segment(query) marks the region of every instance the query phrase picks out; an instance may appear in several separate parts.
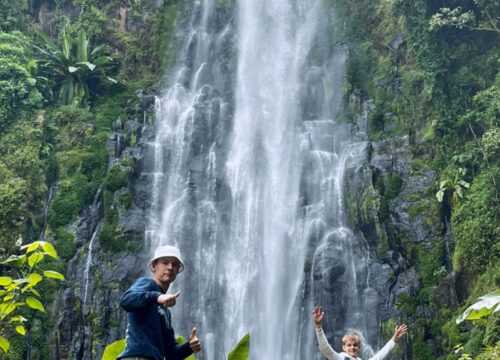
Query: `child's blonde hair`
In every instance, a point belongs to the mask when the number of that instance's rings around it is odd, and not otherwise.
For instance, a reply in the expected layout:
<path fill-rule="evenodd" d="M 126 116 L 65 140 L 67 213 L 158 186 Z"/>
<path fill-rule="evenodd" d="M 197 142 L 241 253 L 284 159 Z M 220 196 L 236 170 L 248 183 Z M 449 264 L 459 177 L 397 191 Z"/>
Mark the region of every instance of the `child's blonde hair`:
<path fill-rule="evenodd" d="M 358 347 L 360 347 L 361 341 L 359 334 L 352 332 L 353 333 L 348 333 L 343 336 L 342 341 L 344 345 L 349 341 L 356 343 Z"/>

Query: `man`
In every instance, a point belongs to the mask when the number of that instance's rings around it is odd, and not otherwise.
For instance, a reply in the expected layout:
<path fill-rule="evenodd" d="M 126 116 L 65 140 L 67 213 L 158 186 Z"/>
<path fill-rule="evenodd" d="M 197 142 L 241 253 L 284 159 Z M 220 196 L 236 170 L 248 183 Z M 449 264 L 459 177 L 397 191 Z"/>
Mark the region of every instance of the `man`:
<path fill-rule="evenodd" d="M 181 360 L 201 350 L 201 346 L 196 334 L 196 327 L 193 328 L 188 342 L 182 345 L 177 345 L 175 340 L 174 333 L 171 323 L 171 315 L 168 307 L 174 306 L 181 292 L 167 294 L 170 285 L 183 270 L 184 266 L 179 249 L 173 246 L 166 245 L 158 247 L 148 265 L 152 273 L 152 278 L 146 277 L 139 278 L 120 298 L 120 304 L 127 313 L 126 349 L 116 359 L 129 360 Z"/>
<path fill-rule="evenodd" d="M 324 313 L 320 306 L 315 306 L 313 310 L 313 320 L 315 324 L 317 338 L 319 345 L 320 351 L 328 360 L 361 360 L 358 356 L 361 349 L 360 344 L 361 346 L 360 336 L 355 333 L 350 333 L 345 335 L 342 340 L 343 342 L 343 350 L 340 354 L 333 350 L 333 349 L 328 342 L 322 328 L 321 324 L 324 317 Z M 397 326 L 392 337 L 381 350 L 380 350 L 372 357 L 368 360 L 382 360 L 392 351 L 395 346 L 397 341 L 407 332 L 407 325 L 403 324 L 404 325 Z"/>

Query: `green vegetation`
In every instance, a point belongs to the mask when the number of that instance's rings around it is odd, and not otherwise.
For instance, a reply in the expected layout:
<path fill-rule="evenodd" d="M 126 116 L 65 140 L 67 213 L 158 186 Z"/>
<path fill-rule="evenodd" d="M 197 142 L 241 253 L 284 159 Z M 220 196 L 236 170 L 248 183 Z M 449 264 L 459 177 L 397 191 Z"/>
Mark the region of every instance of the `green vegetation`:
<path fill-rule="evenodd" d="M 497 275 L 499 266 L 500 210 L 499 192 L 500 170 L 499 131 L 500 119 L 499 26 L 500 2 L 487 0 L 434 2 L 426 0 L 361 1 L 327 0 L 327 4 L 343 19 L 343 27 L 332 30 L 349 40 L 350 50 L 346 78 L 346 107 L 351 108 L 352 96 L 371 99 L 375 105 L 369 116 L 370 139 L 376 141 L 388 135 L 408 135 L 413 158 L 411 162 L 415 173 L 431 170 L 438 174 L 439 181 L 422 194 L 408 195 L 410 219 L 424 218 L 430 229 L 450 227 L 450 260 L 443 239 L 435 232 L 430 244 L 415 246 L 405 240 L 405 251 L 408 262 L 417 267 L 423 288 L 415 298 L 398 298 L 398 307 L 412 317 L 412 349 L 414 358 L 425 359 L 431 358 L 458 359 L 459 355 L 452 352 L 455 345 L 462 344 L 471 357 L 484 356 L 498 351 L 498 340 L 486 333 L 499 333 L 499 322 L 489 318 L 486 326 L 481 325 L 469 330 L 461 325 L 452 324 L 460 309 L 442 303 L 437 294 L 443 280 L 450 272 L 445 267 L 451 265 L 456 274 L 459 306 L 467 306 L 472 296 L 498 289 L 500 282 Z M 402 184 L 396 177 L 391 179 L 375 174 L 372 184 L 378 195 L 363 198 L 363 207 L 378 210 L 378 218 L 386 222 L 385 214 L 391 211 L 391 201 L 399 194 Z M 432 312 L 432 320 L 418 316 L 417 307 L 429 307 Z M 355 224 L 366 226 L 370 219 L 360 222 L 361 214 L 354 213 Z M 385 249 L 385 238 L 379 236 L 379 241 Z M 439 349 L 429 347 L 427 342 L 433 342 Z"/>
<path fill-rule="evenodd" d="M 97 0 L 55 1 L 50 2 L 0 1 L 0 140 L 0 256 L 5 257 L 16 252 L 16 240 L 34 241 L 43 229 L 45 238 L 57 247 L 61 259 L 66 263 L 76 254 L 75 229 L 72 225 L 84 207 L 92 202 L 101 184 L 106 205 L 102 237 L 104 251 L 136 250 L 140 245 L 138 234 L 123 234 L 117 225 L 118 211 L 129 208 L 133 200 L 130 193 L 118 190 L 126 187 L 133 161 L 123 161 L 108 173 L 108 153 L 105 145 L 115 120 L 127 117 L 126 110 L 135 109 L 138 99 L 135 93 L 145 91 L 167 64 L 159 65 L 164 56 L 163 51 L 170 51 L 169 62 L 173 61 L 173 49 L 160 32 L 172 33 L 177 13 L 176 2 L 166 1 L 164 6 L 156 10 L 146 9 L 148 2 L 141 0 L 126 2 L 109 2 Z M 49 331 L 51 322 L 43 313 L 23 311 L 24 316 L 30 319 L 30 326 L 26 329 L 29 342 L 42 358 L 49 358 L 44 332 Z M 27 340 L 16 333 L 10 339 L 10 352 L 1 358 L 11 360 L 24 358 Z M 140 34 L 123 32 L 118 21 L 110 20 L 122 4 L 127 8 L 127 19 L 141 30 Z M 56 293 L 55 286 L 41 284 L 48 298 Z M 68 6 L 81 11 L 77 18 L 72 18 L 64 11 Z M 147 18 L 148 26 L 142 26 L 144 11 L 152 11 Z M 53 263 L 60 273 L 65 271 L 65 263 Z M 48 186 L 55 189 L 54 198 L 47 199 Z M 1 323 L 0 336 L 10 335 Z M 127 134 L 129 142 L 136 141 L 133 134 Z M 49 13 L 42 24 L 34 23 Z M 143 49 L 148 49 L 148 54 L 141 58 Z M 152 61 L 148 65 L 140 63 L 144 60 Z M 48 210 L 46 218 L 43 211 L 47 206 Z M 118 84 L 111 77 L 120 79 Z"/>
<path fill-rule="evenodd" d="M 44 48 L 38 48 L 42 55 L 41 69 L 55 84 L 57 93 L 58 103 L 65 105 L 71 105 L 87 107 L 91 99 L 99 94 L 102 89 L 102 84 L 106 81 L 116 84 L 116 80 L 108 76 L 112 71 L 115 65 L 112 57 L 105 54 L 106 44 L 99 45 L 92 49 L 89 46 L 89 40 L 84 29 L 80 27 L 77 37 L 74 38 L 64 29 L 62 33 L 62 44 L 60 48 L 42 31 L 38 32 L 44 41 Z"/>
<path fill-rule="evenodd" d="M 0 131 L 4 130 L 14 119 L 15 114 L 20 110 L 31 111 L 40 107 L 42 103 L 42 96 L 37 87 L 37 79 L 34 75 L 37 66 L 35 62 L 32 58 L 32 44 L 29 39 L 19 31 L 15 31 L 11 33 L 0 32 L 0 90 Z"/>
<path fill-rule="evenodd" d="M 24 336 L 26 332 L 25 322 L 27 322 L 26 308 L 30 308 L 41 312 L 45 312 L 45 308 L 40 300 L 39 283 L 48 279 L 55 279 L 63 282 L 65 277 L 61 274 L 48 268 L 43 263 L 46 256 L 57 259 L 57 253 L 54 248 L 50 243 L 42 241 L 37 241 L 20 247 L 23 255 L 12 255 L 7 259 L 0 263 L 2 265 L 14 268 L 17 271 L 8 271 L 6 276 L 0 276 L 0 293 L 2 297 L 0 304 L 0 349 L 6 354 L 10 348 L 10 342 L 6 337 L 11 336 L 14 332 Z M 9 274 L 18 278 L 12 278 Z"/>
<path fill-rule="evenodd" d="M 405 195 L 410 221 L 423 219 L 432 233 L 425 243 L 416 245 L 408 236 L 388 227 L 396 202 L 400 201 L 405 179 L 398 173 L 374 173 L 371 186 L 365 187 L 360 201 L 351 194 L 346 197 L 352 224 L 371 236 L 370 243 L 377 242 L 379 255 L 395 247 L 404 255 L 407 265 L 416 267 L 421 281 L 421 291 L 413 296 L 402 295 L 397 300 L 396 307 L 412 320 L 411 347 L 415 359 L 457 359 L 461 357 L 492 359 L 498 357 L 499 314 L 494 314 L 472 329 L 453 320 L 479 296 L 497 290 L 500 285 L 500 218 L 500 79 L 499 4 L 497 0 L 452 1 L 410 0 L 324 0 L 324 4 L 343 20 L 331 24 L 331 35 L 349 43 L 349 56 L 345 78 L 345 121 L 353 121 L 362 110 L 363 100 L 371 100 L 375 106 L 369 114 L 369 137 L 376 142 L 390 135 L 403 135 L 409 138 L 411 174 L 416 175 L 430 171 L 437 173 L 437 180 L 421 193 Z M 0 257 L 16 252 L 16 240 L 33 241 L 43 228 L 65 262 L 76 254 L 74 224 L 83 208 L 90 203 L 101 185 L 104 207 L 104 220 L 100 232 L 101 249 L 107 253 L 140 247 L 139 234 L 125 234 L 118 223 L 120 212 L 131 207 L 133 199 L 127 188 L 133 162 L 123 159 L 108 170 L 108 155 L 105 145 L 114 120 L 126 117 L 137 101 L 136 92 L 146 89 L 173 64 L 177 45 L 173 33 L 181 3 L 168 0 L 158 9 L 151 9 L 146 0 L 120 1 L 87 0 L 19 1 L 0 0 L 0 195 Z M 453 270 L 455 276 L 458 305 L 443 303 L 437 293 Z M 21 358 L 24 347 L 22 340 L 12 337 L 10 359 Z M 43 325 L 30 328 L 31 340 L 43 335 Z M 54 198 L 47 204 L 46 192 L 50 185 L 57 189 Z M 135 134 L 126 134 L 126 142 L 136 144 Z M 217 0 L 217 7 L 232 4 L 229 0 Z M 42 24 L 35 23 L 44 14 L 51 14 Z M 76 11 L 71 17 L 62 10 L 68 7 Z M 45 225 L 43 212 L 46 205 L 50 205 Z M 428 309 L 432 316 L 428 319 L 420 309 Z M 35 35 L 41 26 L 46 33 Z"/>

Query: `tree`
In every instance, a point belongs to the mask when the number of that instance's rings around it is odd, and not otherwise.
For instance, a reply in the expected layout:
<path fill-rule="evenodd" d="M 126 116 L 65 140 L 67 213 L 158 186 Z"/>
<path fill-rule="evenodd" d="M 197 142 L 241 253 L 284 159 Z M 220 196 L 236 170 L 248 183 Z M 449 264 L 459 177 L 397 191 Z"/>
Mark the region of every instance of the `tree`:
<path fill-rule="evenodd" d="M 448 8 L 440 8 L 438 13 L 434 14 L 430 21 L 431 28 L 435 29 L 446 26 L 450 26 L 462 29 L 468 29 L 476 31 L 493 32 L 500 36 L 500 1 L 496 0 L 474 0 L 474 8 L 469 10 L 458 7 L 452 9 Z"/>
<path fill-rule="evenodd" d="M 49 243 L 44 241 L 35 241 L 35 242 L 19 247 L 25 253 L 21 255 L 12 255 L 0 264 L 12 268 L 11 276 L 0 276 L 0 349 L 4 352 L 8 352 L 10 347 L 10 343 L 7 337 L 15 332 L 23 336 L 27 333 L 24 323 L 29 320 L 24 316 L 24 311 L 27 307 L 41 312 L 45 312 L 45 308 L 40 300 L 41 295 L 37 290 L 37 285 L 47 279 L 55 279 L 60 281 L 64 281 L 64 276 L 58 272 L 48 269 L 44 269 L 42 263 L 46 257 L 57 259 L 57 253 L 53 246 Z"/>
<path fill-rule="evenodd" d="M 462 179 L 466 173 L 465 169 L 461 168 L 449 167 L 444 172 L 441 177 L 441 180 L 439 184 L 439 189 L 435 196 L 440 203 L 444 201 L 444 197 L 447 192 L 451 194 L 452 201 L 455 202 L 459 198 L 463 198 L 464 195 L 463 190 L 470 188 L 470 183 Z"/>
<path fill-rule="evenodd" d="M 39 107 L 42 102 L 42 96 L 36 87 L 37 80 L 33 75 L 36 66 L 31 56 L 31 45 L 27 37 L 19 32 L 6 33 L 0 31 L 0 131 L 7 127 L 19 114 L 19 110 L 31 110 Z"/>
<path fill-rule="evenodd" d="M 39 30 L 38 33 L 44 42 L 44 48 L 37 47 L 42 56 L 40 62 L 42 70 L 46 72 L 48 77 L 53 79 L 57 92 L 58 102 L 65 105 L 71 105 L 83 107 L 88 106 L 92 96 L 97 95 L 101 85 L 106 82 L 111 83 L 116 83 L 116 80 L 108 76 L 115 66 L 114 59 L 106 54 L 107 45 L 103 44 L 97 46 L 91 50 L 89 46 L 90 40 L 87 36 L 84 29 L 79 29 L 77 37 L 74 38 L 64 30 L 62 33 L 62 44 L 60 49 L 43 31 Z"/>

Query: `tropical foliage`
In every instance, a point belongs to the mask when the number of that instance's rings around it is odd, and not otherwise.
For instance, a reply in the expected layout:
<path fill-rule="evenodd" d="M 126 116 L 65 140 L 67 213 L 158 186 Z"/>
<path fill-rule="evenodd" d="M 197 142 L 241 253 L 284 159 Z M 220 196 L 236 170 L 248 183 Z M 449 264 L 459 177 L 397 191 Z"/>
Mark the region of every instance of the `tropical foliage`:
<path fill-rule="evenodd" d="M 467 308 L 457 320 L 456 319 L 457 324 L 462 322 L 465 320 L 477 321 L 496 312 L 500 310 L 500 289 L 491 293 L 481 296 L 478 301 Z"/>
<path fill-rule="evenodd" d="M 27 37 L 18 31 L 7 33 L 0 31 L 0 131 L 6 128 L 13 120 L 18 113 L 23 110 L 32 110 L 38 108 L 42 103 L 42 96 L 37 88 L 37 80 L 33 75 L 36 68 L 36 64 L 32 58 L 31 43 Z"/>
<path fill-rule="evenodd" d="M 44 265 L 44 259 L 48 257 L 53 259 L 57 259 L 57 253 L 54 248 L 50 243 L 43 241 L 36 241 L 29 244 L 20 246 L 21 255 L 12 255 L 8 258 L 0 263 L 2 265 L 10 268 L 13 270 L 7 273 L 11 276 L 0 276 L 0 349 L 4 352 L 8 352 L 10 347 L 10 343 L 7 337 L 14 332 L 24 336 L 26 332 L 25 324 L 28 320 L 25 309 L 28 308 L 33 309 L 41 312 L 45 312 L 45 308 L 41 300 L 41 295 L 37 288 L 41 282 L 51 279 L 64 281 L 64 276 L 58 272 L 52 270 Z"/>
<path fill-rule="evenodd" d="M 40 67 L 43 72 L 54 81 L 57 90 L 57 99 L 60 104 L 87 107 L 93 97 L 97 95 L 105 83 L 116 83 L 116 80 L 108 76 L 116 65 L 112 57 L 106 54 L 107 45 L 103 44 L 97 46 L 92 49 L 88 38 L 84 29 L 80 29 L 77 36 L 73 37 L 64 29 L 61 36 L 62 40 L 61 48 L 53 42 L 51 38 L 41 31 L 37 32 L 44 41 L 44 48 L 38 48 L 41 54 L 42 58 L 40 62 Z"/>
<path fill-rule="evenodd" d="M 438 2 L 429 0 L 324 0 L 331 11 L 331 37 L 339 36 L 350 44 L 345 83 L 345 109 L 353 119 L 358 111 L 353 104 L 373 103 L 374 109 L 369 115 L 370 137 L 374 142 L 390 134 L 409 139 L 409 150 L 413 155 L 409 171 L 414 174 L 435 173 L 438 180 L 418 195 L 420 205 L 410 207 L 409 216 L 420 215 L 430 225 L 440 222 L 443 235 L 432 231 L 426 244 L 413 244 L 402 236 L 397 246 L 406 264 L 417 269 L 422 287 L 415 296 L 398 298 L 398 307 L 412 322 L 410 350 L 414 358 L 455 360 L 466 353 L 469 358 L 497 359 L 500 351 L 498 311 L 471 328 L 469 324 L 456 324 L 455 319 L 481 294 L 495 292 L 499 285 L 500 233 L 500 129 L 499 21 L 500 5 L 499 0 L 446 0 Z M 90 202 L 98 187 L 102 184 L 104 212 L 101 239 L 102 251 L 123 250 L 124 243 L 118 220 L 121 203 L 116 193 L 127 186 L 130 167 L 117 165 L 106 174 L 107 156 L 105 146 L 112 122 L 123 115 L 137 88 L 123 83 L 103 91 L 118 71 L 121 79 L 157 79 L 173 62 L 176 41 L 170 41 L 181 1 L 165 0 L 163 11 L 153 11 L 145 6 L 146 0 L 125 1 L 80 0 L 20 1 L 0 0 L 0 109 L 0 257 L 17 252 L 16 238 L 35 239 L 45 225 L 62 258 L 67 261 L 76 253 L 74 222 L 83 207 Z M 406 186 L 404 178 L 385 188 L 382 222 L 394 215 L 391 203 Z M 455 279 L 456 304 L 443 304 L 438 292 L 443 280 Z M 117 20 L 106 11 L 126 3 L 128 28 L 119 30 Z M 27 322 L 18 317 L 13 323 L 1 323 L 4 338 Z M 38 311 L 26 304 L 17 308 L 27 320 Z M 39 25 L 44 4 L 53 18 Z M 46 197 L 49 186 L 56 184 L 56 195 L 51 201 Z M 8 275 L 0 283 L 11 284 L 22 277 Z M 41 26 L 47 31 L 37 36 L 30 30 Z M 116 56 L 109 57 L 108 46 L 97 45 L 105 42 Z M 75 14 L 64 13 L 66 7 L 74 9 Z M 452 351 L 458 345 L 463 351 L 457 354 Z M 42 218 L 44 206 L 47 210 L 47 219 Z"/>

